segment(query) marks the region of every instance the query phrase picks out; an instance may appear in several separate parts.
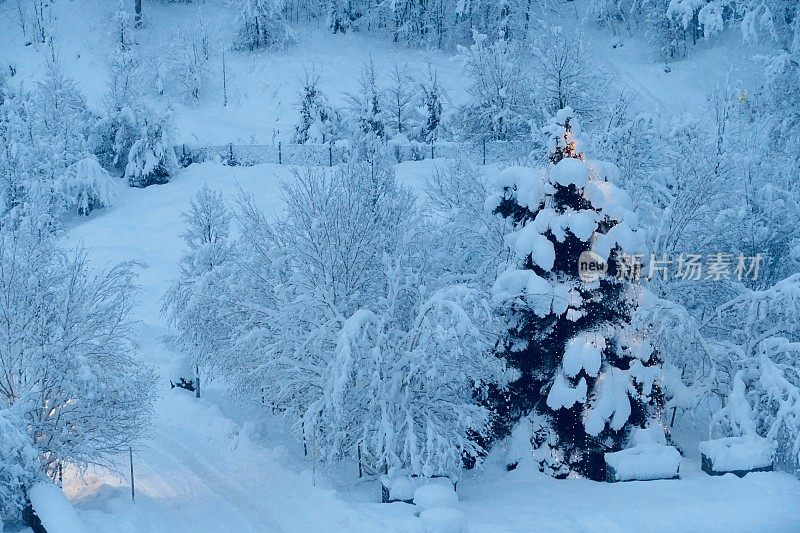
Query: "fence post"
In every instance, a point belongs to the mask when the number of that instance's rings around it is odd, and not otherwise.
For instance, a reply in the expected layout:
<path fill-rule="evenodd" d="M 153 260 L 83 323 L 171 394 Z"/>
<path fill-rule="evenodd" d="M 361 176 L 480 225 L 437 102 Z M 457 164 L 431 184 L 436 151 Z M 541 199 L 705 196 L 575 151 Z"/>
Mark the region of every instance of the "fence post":
<path fill-rule="evenodd" d="M 232 167 L 235 163 L 235 161 L 233 151 L 232 142 L 230 142 L 229 145 L 229 160 L 228 165 Z"/>
<path fill-rule="evenodd" d="M 484 136 L 483 141 L 483 164 L 485 167 L 486 163 L 486 139 Z"/>
<path fill-rule="evenodd" d="M 431 142 L 431 159 L 433 159 L 435 158 L 434 151 L 434 144 L 435 143 Z"/>
<path fill-rule="evenodd" d="M 278 164 L 282 164 L 282 145 L 280 141 L 279 140 L 278 147 Z"/>
<path fill-rule="evenodd" d="M 333 146 L 333 140 L 329 141 L 329 166 L 332 167 L 333 161 L 333 152 L 332 154 Z"/>
<path fill-rule="evenodd" d="M 196 398 L 200 398 L 200 384 L 199 367 L 200 366 L 196 365 L 195 374 L 196 385 L 195 386 L 195 394 Z"/>

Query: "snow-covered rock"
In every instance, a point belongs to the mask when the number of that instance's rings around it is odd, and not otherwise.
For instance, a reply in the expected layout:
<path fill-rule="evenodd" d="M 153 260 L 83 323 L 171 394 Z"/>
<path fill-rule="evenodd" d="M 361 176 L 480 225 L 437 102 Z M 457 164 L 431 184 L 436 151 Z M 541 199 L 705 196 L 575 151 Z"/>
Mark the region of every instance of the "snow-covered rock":
<path fill-rule="evenodd" d="M 669 479 L 677 477 L 681 460 L 681 455 L 675 447 L 655 442 L 650 442 L 637 445 L 621 451 L 605 454 L 605 461 L 609 469 L 607 481 L 620 481 Z"/>
<path fill-rule="evenodd" d="M 767 469 L 772 467 L 775 446 L 773 442 L 765 438 L 753 435 L 754 436 L 730 437 L 717 439 L 701 442 L 699 446 L 699 452 L 709 461 L 714 473 L 741 472 L 759 469 Z"/>
<path fill-rule="evenodd" d="M 464 533 L 468 532 L 468 526 L 466 517 L 462 511 L 449 507 L 436 507 L 423 511 L 420 515 L 422 522 L 422 529 L 427 533 Z"/>
<path fill-rule="evenodd" d="M 414 504 L 418 506 L 422 511 L 438 507 L 452 507 L 456 506 L 459 500 L 450 478 L 432 478 L 426 483 L 415 490 L 413 497 Z"/>

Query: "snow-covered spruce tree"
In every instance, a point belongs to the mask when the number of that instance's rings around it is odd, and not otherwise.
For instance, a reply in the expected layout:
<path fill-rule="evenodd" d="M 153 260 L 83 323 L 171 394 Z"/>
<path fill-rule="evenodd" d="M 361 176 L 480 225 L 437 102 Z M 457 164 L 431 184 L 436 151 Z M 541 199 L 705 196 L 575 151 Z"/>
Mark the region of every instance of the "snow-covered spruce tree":
<path fill-rule="evenodd" d="M 660 370 L 657 357 L 639 338 L 629 323 L 636 298 L 633 284 L 616 276 L 624 271 L 620 253 L 640 253 L 637 234 L 632 230 L 633 214 L 624 206 L 628 195 L 594 174 L 576 147 L 577 124 L 570 108 L 558 112 L 545 129 L 550 142 L 550 166 L 543 175 L 534 170 L 507 172 L 502 196 L 497 198 L 495 212 L 511 220 L 515 230 L 506 238 L 514 258 L 492 288 L 497 305 L 508 322 L 508 335 L 499 352 L 521 374 L 508 388 L 490 398 L 502 422 L 500 430 L 508 431 L 519 418 L 532 416 L 537 460 L 542 470 L 559 478 L 573 473 L 597 480 L 605 479 L 604 452 L 621 450 L 631 427 L 644 425 L 655 416 L 662 395 L 656 379 Z M 579 276 L 579 264 L 591 251 L 608 264 L 608 271 L 591 279 Z"/>
<path fill-rule="evenodd" d="M 63 463 L 83 468 L 90 464 L 112 466 L 114 459 L 142 436 L 150 417 L 152 374 L 134 360 L 133 323 L 130 313 L 135 300 L 135 265 L 123 263 L 102 271 L 91 269 L 82 251 L 70 253 L 58 248 L 52 235 L 41 228 L 48 215 L 43 213 L 38 217 L 26 217 L 13 229 L 6 225 L 0 232 L 0 313 L 3 317 L 0 341 L 0 426 L 11 424 L 17 431 L 0 431 L 0 460 L 3 464 L 0 475 L 0 510 L 15 504 L 25 486 L 14 486 L 7 497 L 6 479 L 9 475 L 21 481 L 46 474 L 54 477 Z M 30 460 L 30 447 L 34 450 L 34 461 Z"/>
<path fill-rule="evenodd" d="M 301 144 L 310 143 L 324 143 L 336 139 L 341 127 L 341 119 L 338 112 L 329 105 L 327 98 L 320 88 L 320 76 L 313 72 L 306 72 L 300 96 L 299 111 L 299 121 L 295 126 L 294 141 Z"/>
<path fill-rule="evenodd" d="M 283 16 L 285 0 L 238 0 L 238 11 L 236 19 L 237 31 L 234 43 L 234 47 L 241 50 L 281 49 L 296 42 L 296 34 L 289 26 Z"/>
<path fill-rule="evenodd" d="M 433 70 L 429 70 L 427 78 L 421 85 L 421 96 L 424 121 L 421 127 L 419 138 L 422 142 L 433 143 L 441 139 L 445 128 L 443 117 L 443 101 L 445 97 L 443 89 L 439 83 L 437 72 Z"/>
<path fill-rule="evenodd" d="M 225 335 L 212 327 L 216 322 L 209 319 L 217 302 L 210 295 L 222 293 L 213 285 L 219 282 L 219 269 L 229 258 L 231 250 L 228 238 L 231 215 L 226 207 L 221 194 L 206 185 L 191 198 L 189 210 L 182 214 L 187 227 L 182 236 L 188 249 L 181 259 L 179 276 L 164 295 L 162 311 L 174 328 L 182 333 L 178 339 L 181 349 L 192 355 L 192 366 L 201 366 L 206 373 L 213 364 L 213 355 L 219 351 L 220 341 Z"/>
<path fill-rule="evenodd" d="M 170 110 L 158 116 L 154 112 L 150 112 L 143 119 L 138 140 L 131 146 L 124 176 L 131 187 L 146 187 L 150 185 L 167 183 L 178 168 L 177 158 L 174 149 L 172 137 L 172 116 Z"/>

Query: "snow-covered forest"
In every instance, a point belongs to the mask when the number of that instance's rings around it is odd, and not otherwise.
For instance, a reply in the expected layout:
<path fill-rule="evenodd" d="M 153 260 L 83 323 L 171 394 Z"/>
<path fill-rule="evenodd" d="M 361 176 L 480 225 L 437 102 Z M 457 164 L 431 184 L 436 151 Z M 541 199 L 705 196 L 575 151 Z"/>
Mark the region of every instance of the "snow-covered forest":
<path fill-rule="evenodd" d="M 800 531 L 800 3 L 784 0 L 0 0 L 0 532 L 548 531 Z"/>

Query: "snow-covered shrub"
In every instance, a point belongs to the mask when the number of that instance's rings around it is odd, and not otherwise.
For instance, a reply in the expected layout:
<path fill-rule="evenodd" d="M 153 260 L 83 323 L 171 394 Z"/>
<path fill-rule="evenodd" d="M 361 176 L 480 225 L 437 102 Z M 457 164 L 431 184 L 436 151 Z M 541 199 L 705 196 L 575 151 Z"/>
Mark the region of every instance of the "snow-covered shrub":
<path fill-rule="evenodd" d="M 41 230 L 36 220 L 27 219 L 16 229 L 3 228 L 0 232 L 0 310 L 5 318 L 0 334 L 0 399 L 0 419 L 10 411 L 18 417 L 0 420 L 0 424 L 12 423 L 17 429 L 17 435 L 4 429 L 0 434 L 0 462 L 7 458 L 6 453 L 27 454 L 26 447 L 35 448 L 36 472 L 54 476 L 62 463 L 82 468 L 90 464 L 111 465 L 115 457 L 141 437 L 149 419 L 151 402 L 150 388 L 152 380 L 149 370 L 134 362 L 133 322 L 130 316 L 135 296 L 135 264 L 120 264 L 98 272 L 90 267 L 83 251 L 69 253 L 56 247 L 53 238 Z M 0 476 L 27 475 L 28 459 L 20 463 L 26 472 L 3 466 Z M 27 444 L 19 442 L 21 432 Z"/>
<path fill-rule="evenodd" d="M 153 112 L 144 117 L 140 130 L 139 137 L 132 145 L 129 153 L 124 175 L 130 186 L 137 187 L 146 187 L 150 185 L 167 183 L 172 175 L 179 169 L 174 148 L 171 111 L 158 116 Z"/>
<path fill-rule="evenodd" d="M 310 143 L 324 143 L 337 139 L 341 125 L 341 119 L 337 110 L 333 109 L 328 102 L 327 98 L 320 88 L 320 76 L 313 72 L 306 72 L 302 90 L 300 96 L 299 110 L 300 118 L 295 127 L 294 141 L 301 144 Z"/>
<path fill-rule="evenodd" d="M 19 519 L 26 502 L 24 489 L 31 486 L 36 479 L 42 475 L 36 448 L 32 447 L 31 437 L 27 434 L 23 420 L 12 409 L 0 408 L 0 531 L 4 521 L 11 522 Z"/>
<path fill-rule="evenodd" d="M 283 16 L 285 0 L 237 0 L 238 10 L 236 19 L 237 31 L 233 44 L 236 49 L 253 51 L 263 49 L 281 49 L 292 44 L 296 41 L 296 34 L 289 26 Z"/>
<path fill-rule="evenodd" d="M 85 216 L 97 209 L 111 206 L 114 198 L 113 187 L 113 180 L 106 170 L 102 167 L 94 157 L 88 157 L 78 161 L 66 169 L 66 197 L 75 199 L 78 214 Z"/>
<path fill-rule="evenodd" d="M 166 69 L 166 76 L 167 86 L 176 90 L 188 103 L 195 104 L 204 95 L 211 83 L 213 74 L 209 64 L 211 43 L 208 29 L 199 13 L 197 24 L 190 28 L 182 27 L 171 31 L 167 46 L 161 57 Z"/>

